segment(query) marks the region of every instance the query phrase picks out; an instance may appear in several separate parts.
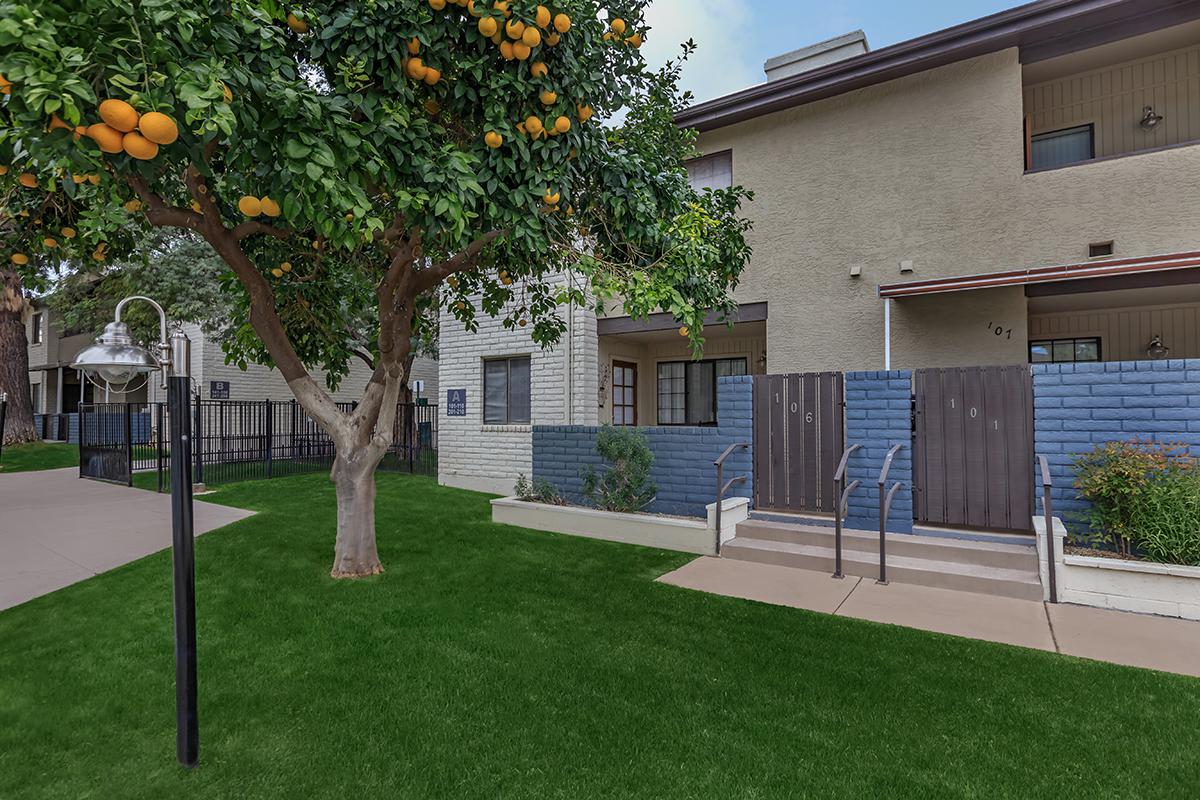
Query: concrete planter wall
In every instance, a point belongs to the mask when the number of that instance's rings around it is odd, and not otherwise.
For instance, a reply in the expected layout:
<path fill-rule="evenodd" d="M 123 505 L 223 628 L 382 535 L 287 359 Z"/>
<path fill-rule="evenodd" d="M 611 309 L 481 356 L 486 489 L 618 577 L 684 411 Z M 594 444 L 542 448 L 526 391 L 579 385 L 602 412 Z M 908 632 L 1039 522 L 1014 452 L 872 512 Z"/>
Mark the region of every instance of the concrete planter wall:
<path fill-rule="evenodd" d="M 714 555 L 716 538 L 715 503 L 709 504 L 707 520 L 685 519 L 634 513 L 621 513 L 576 506 L 558 506 L 525 501 L 514 496 L 491 500 L 493 521 L 533 529 L 699 554 Z M 721 542 L 734 537 L 737 523 L 747 518 L 749 505 L 748 498 L 725 498 L 722 509 Z"/>
<path fill-rule="evenodd" d="M 1056 517 L 1054 523 L 1055 558 L 1058 599 L 1062 602 L 1196 620 L 1200 620 L 1200 567 L 1067 554 L 1062 550 L 1067 530 Z M 1041 517 L 1035 519 L 1043 586 L 1047 585 L 1045 557 L 1045 525 Z"/>

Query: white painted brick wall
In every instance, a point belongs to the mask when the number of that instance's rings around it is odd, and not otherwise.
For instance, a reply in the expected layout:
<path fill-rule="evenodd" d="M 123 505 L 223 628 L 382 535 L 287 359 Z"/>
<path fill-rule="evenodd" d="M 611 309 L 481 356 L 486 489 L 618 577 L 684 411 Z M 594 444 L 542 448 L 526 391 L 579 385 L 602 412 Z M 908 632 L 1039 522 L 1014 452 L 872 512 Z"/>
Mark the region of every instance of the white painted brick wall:
<path fill-rule="evenodd" d="M 439 369 L 439 481 L 443 484 L 499 494 L 511 494 L 517 474 L 532 474 L 532 424 L 597 424 L 597 369 L 596 316 L 589 308 L 572 307 L 558 309 L 571 328 L 554 348 L 543 350 L 533 342 L 528 329 L 507 330 L 502 326 L 503 313 L 499 319 L 480 314 L 478 332 L 471 334 L 447 311 L 440 318 Z M 531 358 L 531 425 L 496 426 L 483 424 L 483 359 L 528 354 Z M 466 417 L 447 417 L 445 400 L 448 389 L 466 389 L 467 411 Z"/>

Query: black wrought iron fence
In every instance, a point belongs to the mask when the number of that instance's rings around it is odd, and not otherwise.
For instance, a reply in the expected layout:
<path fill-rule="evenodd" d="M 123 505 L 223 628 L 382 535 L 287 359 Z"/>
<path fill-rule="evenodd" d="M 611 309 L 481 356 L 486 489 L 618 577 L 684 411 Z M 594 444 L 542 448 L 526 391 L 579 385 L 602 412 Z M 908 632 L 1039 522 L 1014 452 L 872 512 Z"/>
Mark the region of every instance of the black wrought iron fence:
<path fill-rule="evenodd" d="M 330 469 L 334 458 L 333 441 L 296 401 L 240 401 L 204 400 L 193 402 L 192 427 L 193 481 L 208 484 L 275 477 Z M 169 484 L 167 477 L 171 465 L 169 419 L 164 403 L 145 404 L 81 404 L 81 476 L 132 484 L 134 473 L 156 473 L 156 486 L 160 492 Z M 391 444 L 380 466 L 381 470 L 435 475 L 437 471 L 437 405 L 398 404 Z M 350 410 L 353 404 L 338 404 L 342 410 Z"/>

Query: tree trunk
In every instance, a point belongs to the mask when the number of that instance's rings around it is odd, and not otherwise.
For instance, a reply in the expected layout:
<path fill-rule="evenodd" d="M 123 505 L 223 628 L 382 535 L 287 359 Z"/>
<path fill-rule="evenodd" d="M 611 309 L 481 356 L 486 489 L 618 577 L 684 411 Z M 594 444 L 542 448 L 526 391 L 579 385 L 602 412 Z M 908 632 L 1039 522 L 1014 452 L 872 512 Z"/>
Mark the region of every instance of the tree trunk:
<path fill-rule="evenodd" d="M 334 563 L 330 574 L 335 578 L 352 578 L 378 574 L 384 571 L 377 552 L 375 524 L 376 502 L 375 463 L 371 460 L 352 464 L 341 456 L 339 448 L 332 475 L 337 497 L 337 528 Z"/>
<path fill-rule="evenodd" d="M 7 407 L 4 428 L 0 435 L 4 445 L 33 441 L 38 438 L 34 424 L 29 374 L 28 348 L 23 317 L 26 302 L 23 294 L 19 276 L 9 270 L 0 270 L 0 392 L 7 393 Z"/>

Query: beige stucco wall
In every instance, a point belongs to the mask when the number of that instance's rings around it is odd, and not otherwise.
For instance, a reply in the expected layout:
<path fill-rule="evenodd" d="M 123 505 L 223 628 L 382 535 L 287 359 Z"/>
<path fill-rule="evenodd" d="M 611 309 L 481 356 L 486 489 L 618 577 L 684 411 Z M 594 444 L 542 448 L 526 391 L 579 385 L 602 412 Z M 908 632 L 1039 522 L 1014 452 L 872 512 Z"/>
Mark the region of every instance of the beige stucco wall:
<path fill-rule="evenodd" d="M 1083 261 L 1088 243 L 1113 239 L 1118 256 L 1200 249 L 1200 229 L 1194 225 L 1200 206 L 1200 147 L 1186 147 L 1028 175 L 1023 172 L 1022 75 L 1014 48 L 701 134 L 702 153 L 732 148 L 734 181 L 757 193 L 744 212 L 756 224 L 749 238 L 755 252 L 736 295 L 739 302 L 768 301 L 769 371 L 882 368 L 883 362 L 883 303 L 876 294 L 877 284 Z M 1019 290 L 958 293 L 937 301 L 897 300 L 893 310 L 893 366 L 1024 363 L 1026 316 Z M 1012 328 L 1014 337 L 1001 342 L 986 330 L 989 322 Z M 913 272 L 901 275 L 899 262 L 912 260 Z M 862 278 L 848 277 L 854 265 L 862 267 Z"/>

